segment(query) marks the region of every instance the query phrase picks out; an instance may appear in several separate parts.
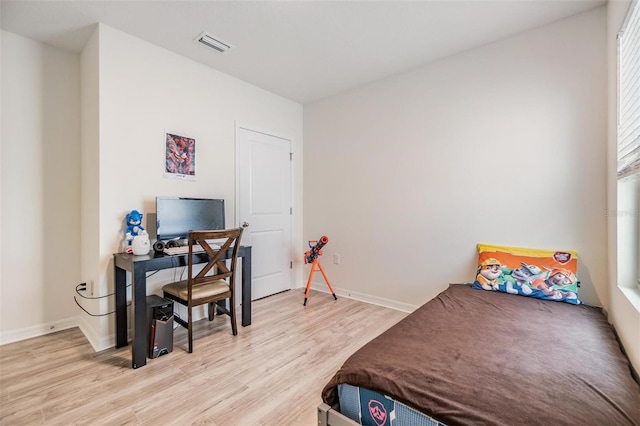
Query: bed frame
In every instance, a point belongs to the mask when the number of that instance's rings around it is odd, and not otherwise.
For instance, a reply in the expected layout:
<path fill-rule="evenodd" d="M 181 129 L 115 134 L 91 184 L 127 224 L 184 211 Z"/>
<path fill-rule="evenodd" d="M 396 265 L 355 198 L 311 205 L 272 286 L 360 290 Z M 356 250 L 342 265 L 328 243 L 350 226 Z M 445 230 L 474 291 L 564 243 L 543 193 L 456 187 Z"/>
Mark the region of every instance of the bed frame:
<path fill-rule="evenodd" d="M 359 423 L 355 422 L 347 417 L 343 415 L 339 412 L 333 409 L 329 405 L 322 403 L 318 406 L 317 410 L 318 426 L 359 426 Z"/>

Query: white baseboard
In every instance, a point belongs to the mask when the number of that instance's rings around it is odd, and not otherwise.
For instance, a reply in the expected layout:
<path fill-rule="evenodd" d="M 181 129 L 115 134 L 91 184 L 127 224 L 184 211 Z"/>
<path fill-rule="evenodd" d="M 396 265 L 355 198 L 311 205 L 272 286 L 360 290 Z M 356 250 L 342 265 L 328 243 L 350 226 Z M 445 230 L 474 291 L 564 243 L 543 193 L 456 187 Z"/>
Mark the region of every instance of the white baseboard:
<path fill-rule="evenodd" d="M 87 318 L 83 316 L 79 324 L 79 327 L 91 345 L 95 352 L 98 352 L 109 348 L 114 347 L 115 337 L 111 336 L 101 337 L 96 332 L 95 328 L 91 326 L 87 320 Z"/>
<path fill-rule="evenodd" d="M 32 326 L 0 333 L 0 345 L 2 345 L 37 337 L 56 332 L 75 327 L 80 327 L 81 317 L 79 316 L 56 321 Z"/>
<path fill-rule="evenodd" d="M 96 352 L 113 347 L 115 343 L 115 336 L 112 335 L 101 338 L 83 315 L 62 320 L 32 326 L 0 333 L 0 346 L 3 345 L 41 336 L 76 327 L 78 327 Z"/>
<path fill-rule="evenodd" d="M 99 336 L 83 315 L 62 320 L 23 328 L 6 332 L 0 332 L 0 346 L 6 344 L 41 336 L 63 330 L 78 326 L 96 352 L 111 348 L 115 346 L 115 335 L 111 334 L 107 336 Z M 346 289 L 340 288 L 333 286 L 337 296 L 356 300 L 392 309 L 410 313 L 419 307 L 418 305 L 413 305 L 386 298 L 375 296 Z M 328 288 L 325 283 L 317 283 L 313 282 L 311 286 L 311 289 L 329 294 Z M 303 288 L 306 286 L 306 282 L 296 287 Z M 196 317 L 205 316 L 196 314 Z"/>
<path fill-rule="evenodd" d="M 337 296 L 356 300 L 404 312 L 411 313 L 420 306 L 418 305 L 413 305 L 386 298 L 371 295 L 346 289 L 344 289 L 332 286 Z M 330 294 L 329 290 L 324 282 L 320 283 L 312 282 L 311 289 Z M 306 283 L 302 286 L 306 288 Z"/>

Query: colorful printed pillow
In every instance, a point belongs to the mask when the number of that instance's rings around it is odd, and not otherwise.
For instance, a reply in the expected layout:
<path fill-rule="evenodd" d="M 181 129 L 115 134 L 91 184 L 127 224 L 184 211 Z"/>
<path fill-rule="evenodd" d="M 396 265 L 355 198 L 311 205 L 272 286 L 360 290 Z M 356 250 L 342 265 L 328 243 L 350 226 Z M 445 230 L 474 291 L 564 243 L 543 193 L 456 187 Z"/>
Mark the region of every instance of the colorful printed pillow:
<path fill-rule="evenodd" d="M 577 276 L 577 254 L 572 251 L 556 251 L 478 244 L 478 266 L 473 288 L 493 291 L 497 291 L 555 301 L 562 301 L 574 304 L 580 304 L 578 297 L 579 282 Z"/>

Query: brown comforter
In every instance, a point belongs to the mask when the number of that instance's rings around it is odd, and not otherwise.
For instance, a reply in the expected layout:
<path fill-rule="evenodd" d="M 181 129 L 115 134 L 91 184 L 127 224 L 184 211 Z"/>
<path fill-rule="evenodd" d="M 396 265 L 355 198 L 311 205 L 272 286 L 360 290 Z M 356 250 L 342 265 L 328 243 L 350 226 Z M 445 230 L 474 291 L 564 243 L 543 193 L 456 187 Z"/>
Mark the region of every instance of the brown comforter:
<path fill-rule="evenodd" d="M 448 289 L 352 355 L 324 388 L 322 395 L 324 402 L 338 409 L 337 384 L 346 383 L 383 393 L 448 425 L 640 425 L 640 386 L 633 380 L 627 358 L 622 353 L 611 327 L 600 310 L 596 308 L 473 289 L 467 285 L 451 285 Z"/>

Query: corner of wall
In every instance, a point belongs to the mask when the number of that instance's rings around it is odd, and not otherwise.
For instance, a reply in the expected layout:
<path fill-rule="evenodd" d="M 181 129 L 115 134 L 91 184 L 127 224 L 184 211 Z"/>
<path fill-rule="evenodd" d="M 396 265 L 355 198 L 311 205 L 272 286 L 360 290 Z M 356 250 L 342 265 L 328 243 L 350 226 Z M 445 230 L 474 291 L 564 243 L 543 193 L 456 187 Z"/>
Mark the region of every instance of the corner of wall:
<path fill-rule="evenodd" d="M 80 280 L 87 282 L 99 283 L 99 256 L 98 251 L 99 243 L 99 195 L 100 191 L 99 182 L 100 163 L 99 148 L 99 108 L 100 62 L 99 54 L 100 44 L 100 25 L 98 24 L 83 49 L 81 55 L 81 159 L 81 190 L 80 213 L 81 218 L 80 267 Z M 81 329 L 94 348 L 101 348 L 99 336 L 100 321 L 92 318 L 83 318 Z"/>

